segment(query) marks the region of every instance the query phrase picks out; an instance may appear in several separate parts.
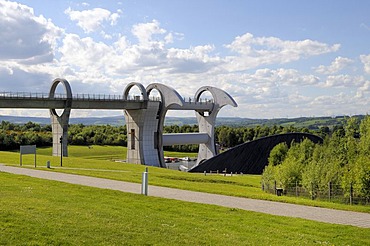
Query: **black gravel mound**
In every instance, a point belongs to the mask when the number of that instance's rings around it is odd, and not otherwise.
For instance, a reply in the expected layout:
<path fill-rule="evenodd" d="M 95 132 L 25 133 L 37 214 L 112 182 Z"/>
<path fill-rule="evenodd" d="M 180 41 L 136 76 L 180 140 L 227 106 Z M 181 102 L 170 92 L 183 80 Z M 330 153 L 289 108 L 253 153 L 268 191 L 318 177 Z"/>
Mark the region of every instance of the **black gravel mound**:
<path fill-rule="evenodd" d="M 213 172 L 218 171 L 222 173 L 225 169 L 227 173 L 262 174 L 265 166 L 268 165 L 268 158 L 271 150 L 278 144 L 284 142 L 289 146 L 293 142 L 300 142 L 307 138 L 308 139 L 315 143 L 322 143 L 323 139 L 315 135 L 304 133 L 289 133 L 285 134 L 282 134 L 266 137 L 248 142 L 237 146 L 207 160 L 189 170 L 189 172 Z"/>

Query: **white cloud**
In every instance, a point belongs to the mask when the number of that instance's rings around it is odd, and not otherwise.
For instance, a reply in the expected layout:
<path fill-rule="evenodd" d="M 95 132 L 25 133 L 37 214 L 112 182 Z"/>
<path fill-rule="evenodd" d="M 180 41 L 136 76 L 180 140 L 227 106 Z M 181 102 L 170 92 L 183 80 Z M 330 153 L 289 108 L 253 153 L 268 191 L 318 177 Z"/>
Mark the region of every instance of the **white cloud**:
<path fill-rule="evenodd" d="M 72 21 L 77 21 L 77 25 L 83 29 L 86 33 L 90 33 L 98 30 L 102 28 L 104 22 L 110 22 L 110 25 L 116 25 L 117 21 L 120 16 L 118 13 L 112 13 L 108 10 L 100 8 L 96 8 L 89 10 L 77 11 L 71 9 L 71 8 L 67 8 L 64 13 L 67 14 Z"/>
<path fill-rule="evenodd" d="M 369 74 L 370 74 L 370 54 L 368 55 L 362 55 L 361 54 L 360 59 L 364 66 L 364 71 Z"/>
<path fill-rule="evenodd" d="M 27 63 L 51 62 L 53 58 L 53 49 L 56 44 L 56 40 L 62 35 L 63 31 L 62 29 L 56 27 L 50 20 L 46 20 L 43 16 L 35 16 L 33 9 L 27 6 L 13 2 L 0 0 L 0 60 L 6 60 L 11 59 L 22 60 Z"/>
<path fill-rule="evenodd" d="M 247 70 L 258 66 L 272 64 L 281 64 L 299 60 L 306 57 L 315 56 L 331 52 L 337 51 L 341 45 L 335 44 L 331 46 L 327 44 L 312 40 L 292 41 L 281 40 L 281 39 L 274 37 L 255 37 L 249 33 L 244 34 L 244 35 L 236 37 L 232 43 L 224 46 L 227 48 L 236 53 L 238 55 L 227 57 L 228 65 L 226 66 L 229 71 Z"/>
<path fill-rule="evenodd" d="M 326 83 L 322 85 L 325 87 L 336 88 L 348 88 L 352 87 L 354 88 L 360 86 L 362 86 L 365 82 L 366 81 L 364 77 L 362 76 L 353 76 L 346 74 L 341 74 L 339 75 L 332 75 L 328 76 L 325 82 Z"/>
<path fill-rule="evenodd" d="M 321 66 L 311 63 L 306 67 L 317 69 L 311 74 L 299 67 L 304 63 L 292 63 L 313 56 L 319 56 L 338 51 L 339 44 L 331 45 L 311 40 L 290 41 L 274 37 L 255 37 L 249 33 L 237 37 L 229 44 L 225 45 L 228 55 L 223 54 L 224 49 L 207 43 L 186 47 L 181 46 L 184 42 L 176 42 L 185 38 L 183 34 L 168 31 L 156 20 L 122 28 L 129 31 L 137 39 L 130 39 L 130 35 L 115 33 L 109 28 L 101 29 L 107 25 L 115 25 L 122 14 L 121 9 L 114 13 L 104 9 L 96 9 L 81 11 L 66 10 L 65 14 L 86 32 L 96 32 L 105 39 L 94 40 L 94 36 L 84 37 L 74 33 L 65 33 L 44 17 L 34 15 L 32 8 L 18 4 L 0 0 L 0 77 L 1 89 L 23 88 L 27 91 L 47 91 L 53 78 L 64 77 L 71 82 L 73 93 L 121 94 L 128 82 L 139 81 L 145 85 L 155 82 L 161 83 L 174 87 L 184 98 L 193 97 L 198 88 L 205 85 L 215 86 L 225 90 L 236 99 L 240 107 L 222 110 L 222 115 L 260 118 L 308 115 L 332 115 L 355 113 L 363 113 L 364 108 L 370 106 L 370 81 L 367 74 L 348 75 L 344 70 L 351 64 L 356 65 L 352 59 L 339 56 L 328 66 Z M 370 55 L 361 55 L 360 59 L 366 73 L 370 74 Z M 315 62 L 319 59 L 310 59 L 309 62 Z M 186 112 L 192 117 L 193 112 Z M 59 36 L 63 41 L 57 42 Z"/>
<path fill-rule="evenodd" d="M 139 44 L 144 45 L 149 45 L 154 42 L 153 37 L 155 35 L 161 34 L 165 34 L 167 30 L 160 28 L 160 23 L 156 20 L 151 21 L 153 22 L 146 23 L 142 23 L 134 25 L 131 31 L 133 35 L 137 37 L 139 41 Z"/>
<path fill-rule="evenodd" d="M 61 62 L 68 64 L 71 66 L 76 67 L 80 70 L 86 71 L 93 70 L 104 72 L 104 67 L 110 63 L 108 59 L 112 51 L 111 47 L 101 42 L 94 42 L 93 38 L 87 37 L 81 39 L 78 35 L 74 34 L 67 34 L 63 40 L 63 44 L 59 50 L 62 55 Z"/>
<path fill-rule="evenodd" d="M 353 60 L 352 60 L 348 58 L 341 57 L 339 56 L 328 66 L 320 65 L 320 66 L 316 68 L 316 72 L 323 74 L 334 74 L 342 70 L 348 66 L 349 65 L 353 63 Z"/>

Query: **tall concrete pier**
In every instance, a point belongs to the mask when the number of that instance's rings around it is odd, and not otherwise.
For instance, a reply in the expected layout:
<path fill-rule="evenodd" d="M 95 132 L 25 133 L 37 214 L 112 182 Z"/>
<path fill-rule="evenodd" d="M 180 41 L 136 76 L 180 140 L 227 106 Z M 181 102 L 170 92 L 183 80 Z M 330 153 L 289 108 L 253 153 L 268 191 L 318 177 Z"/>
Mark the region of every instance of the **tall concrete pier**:
<path fill-rule="evenodd" d="M 53 156 L 68 156 L 68 126 L 70 115 L 72 109 L 103 109 L 124 110 L 127 130 L 127 162 L 162 167 L 166 167 L 163 152 L 163 146 L 189 144 L 199 144 L 198 163 L 217 155 L 214 138 L 216 117 L 220 109 L 228 104 L 237 108 L 237 104 L 228 93 L 220 89 L 209 86 L 201 87 L 195 94 L 194 98 L 186 102 L 182 96 L 172 87 L 157 83 L 150 84 L 145 88 L 142 84 L 135 82 L 128 84 L 124 90 L 122 96 L 73 94 L 68 80 L 57 78 L 52 83 L 50 91 L 46 97 L 44 93 L 14 93 L 8 92 L 0 93 L 0 108 L 42 108 L 49 109 L 51 120 L 53 139 Z M 163 134 L 163 128 L 166 114 L 170 110 L 194 110 L 199 126 L 199 133 Z M 214 99 L 201 102 L 201 97 L 204 92 L 209 92 Z M 141 92 L 141 96 L 130 97 L 130 90 L 135 87 Z M 153 91 L 158 91 L 160 98 L 156 100 L 150 100 L 150 95 Z M 65 94 L 56 94 L 55 92 L 60 83 L 64 88 Z M 58 116 L 57 109 L 63 109 L 62 113 Z"/>
<path fill-rule="evenodd" d="M 72 103 L 72 91 L 70 85 L 66 80 L 62 79 L 55 79 L 52 84 L 49 95 L 49 98 L 52 99 L 55 97 L 55 91 L 59 83 L 63 85 L 65 89 L 66 95 L 65 107 L 63 113 L 59 116 L 55 109 L 50 109 L 51 124 L 52 128 L 53 150 L 52 152 L 53 156 L 68 156 L 68 150 L 67 146 L 68 140 L 68 126 L 70 115 Z"/>

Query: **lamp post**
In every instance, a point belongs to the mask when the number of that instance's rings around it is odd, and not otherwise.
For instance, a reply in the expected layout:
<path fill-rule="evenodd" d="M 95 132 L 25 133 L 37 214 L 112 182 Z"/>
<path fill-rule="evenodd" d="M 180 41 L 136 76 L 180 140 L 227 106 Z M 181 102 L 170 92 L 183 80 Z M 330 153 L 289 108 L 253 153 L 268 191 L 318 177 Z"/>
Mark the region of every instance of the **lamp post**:
<path fill-rule="evenodd" d="M 61 156 L 60 154 L 61 157 L 60 164 L 62 168 L 63 156 L 63 136 L 61 136 L 60 138 L 61 152 Z"/>

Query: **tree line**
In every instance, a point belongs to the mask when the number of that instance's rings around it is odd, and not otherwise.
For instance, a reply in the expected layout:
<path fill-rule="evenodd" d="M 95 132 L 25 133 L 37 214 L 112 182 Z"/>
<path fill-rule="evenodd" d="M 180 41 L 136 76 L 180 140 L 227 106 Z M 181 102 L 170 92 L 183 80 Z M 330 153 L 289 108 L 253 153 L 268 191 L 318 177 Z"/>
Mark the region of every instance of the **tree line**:
<path fill-rule="evenodd" d="M 215 132 L 215 139 L 221 148 L 227 149 L 237 145 L 263 137 L 282 133 L 297 132 L 309 132 L 324 136 L 331 134 L 331 130 L 327 127 L 323 127 L 316 131 L 309 130 L 308 128 L 297 128 L 293 126 L 258 126 L 252 127 L 240 127 L 224 126 L 216 127 Z M 0 150 L 10 150 L 19 149 L 19 145 L 36 145 L 40 147 L 51 146 L 52 142 L 51 125 L 42 125 L 31 122 L 24 124 L 16 124 L 6 121 L 2 121 L 0 125 Z M 127 146 L 127 131 L 126 126 L 94 125 L 73 124 L 68 127 L 68 144 L 75 145 L 104 145 Z M 165 125 L 163 131 L 165 133 L 184 133 L 199 132 L 198 125 Z M 198 145 L 190 144 L 188 145 L 165 146 L 165 150 L 179 151 L 184 152 L 198 152 Z M 339 129 L 332 129 L 335 131 Z"/>
<path fill-rule="evenodd" d="M 270 186 L 276 185 L 286 190 L 296 186 L 302 187 L 310 193 L 313 200 L 317 197 L 319 190 L 327 194 L 332 187 L 340 187 L 348 197 L 350 193 L 355 193 L 354 196 L 363 198 L 370 203 L 370 117 L 366 116 L 361 122 L 356 118 L 348 118 L 345 126 L 338 128 L 330 134 L 326 135 L 323 144 L 315 144 L 307 139 L 300 143 L 294 143 L 289 147 L 284 143 L 279 144 L 270 152 L 269 163 L 263 172 L 262 179 L 263 184 Z"/>

